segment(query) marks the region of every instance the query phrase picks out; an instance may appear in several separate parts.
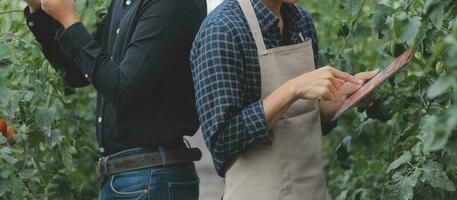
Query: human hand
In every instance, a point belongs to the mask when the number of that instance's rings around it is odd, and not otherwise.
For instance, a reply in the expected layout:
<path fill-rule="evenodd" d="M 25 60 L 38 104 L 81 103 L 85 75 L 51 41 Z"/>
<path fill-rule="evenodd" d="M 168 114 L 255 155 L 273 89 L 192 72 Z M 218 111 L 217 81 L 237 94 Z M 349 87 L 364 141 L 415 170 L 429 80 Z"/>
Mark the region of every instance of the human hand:
<path fill-rule="evenodd" d="M 29 8 L 30 13 L 34 13 L 40 9 L 41 9 L 41 0 L 25 0 L 25 1 L 27 4 Z"/>
<path fill-rule="evenodd" d="M 352 94 L 362 87 L 362 84 L 345 83 L 345 84 L 342 89 L 340 95 L 342 95 L 344 99 L 348 98 L 346 97 Z M 355 77 L 364 81 L 365 83 L 368 79 L 369 80 L 378 74 L 380 70 L 379 69 L 375 69 L 375 70 L 364 72 L 359 73 L 355 75 Z M 361 101 L 354 105 L 355 107 L 366 106 L 370 104 L 372 102 L 377 98 L 377 96 L 375 92 L 371 92 L 366 96 L 365 96 Z"/>
<path fill-rule="evenodd" d="M 359 85 L 363 84 L 363 80 L 345 72 L 340 71 L 330 66 L 326 66 L 306 73 L 292 80 L 291 81 L 292 87 L 295 94 L 295 97 L 305 99 L 321 99 L 329 101 L 335 100 L 340 92 L 344 85 L 350 83 L 354 85 Z"/>
<path fill-rule="evenodd" d="M 76 8 L 75 0 L 41 0 L 41 8 L 48 14 L 63 25 L 65 29 L 77 22 L 79 21 L 79 18 L 77 13 Z"/>

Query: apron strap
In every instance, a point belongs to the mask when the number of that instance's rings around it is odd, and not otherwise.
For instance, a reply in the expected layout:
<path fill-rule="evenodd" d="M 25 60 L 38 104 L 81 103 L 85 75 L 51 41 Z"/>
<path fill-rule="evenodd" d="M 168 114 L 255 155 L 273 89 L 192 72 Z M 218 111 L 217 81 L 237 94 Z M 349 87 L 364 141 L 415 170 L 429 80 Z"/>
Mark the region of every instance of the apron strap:
<path fill-rule="evenodd" d="M 257 48 L 258 51 L 258 55 L 262 55 L 266 52 L 266 48 L 262 34 L 258 20 L 253 7 L 250 0 L 238 0 L 238 1 L 245 16 L 254 38 Z"/>

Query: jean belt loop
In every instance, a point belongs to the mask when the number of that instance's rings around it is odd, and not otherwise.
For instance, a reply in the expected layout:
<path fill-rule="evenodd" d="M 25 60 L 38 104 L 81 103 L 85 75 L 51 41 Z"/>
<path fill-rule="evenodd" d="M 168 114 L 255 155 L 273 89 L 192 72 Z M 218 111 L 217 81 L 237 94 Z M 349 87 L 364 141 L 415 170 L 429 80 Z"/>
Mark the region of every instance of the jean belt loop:
<path fill-rule="evenodd" d="M 110 175 L 109 173 L 108 164 L 109 156 L 105 157 L 102 158 L 103 170 L 104 168 L 103 172 L 105 176 L 109 176 Z"/>
<path fill-rule="evenodd" d="M 168 162 L 166 156 L 165 152 L 165 148 L 163 146 L 159 146 L 161 147 L 158 147 L 160 154 L 160 155 L 162 162 L 163 165 L 166 166 Z"/>

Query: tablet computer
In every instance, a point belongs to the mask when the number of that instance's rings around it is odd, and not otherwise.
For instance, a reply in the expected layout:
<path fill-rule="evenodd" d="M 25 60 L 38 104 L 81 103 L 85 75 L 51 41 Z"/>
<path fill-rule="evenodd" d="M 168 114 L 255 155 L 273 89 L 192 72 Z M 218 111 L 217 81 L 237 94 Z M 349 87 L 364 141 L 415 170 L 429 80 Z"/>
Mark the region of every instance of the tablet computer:
<path fill-rule="evenodd" d="M 376 75 L 371 79 L 364 83 L 364 85 L 346 99 L 336 112 L 332 120 L 333 122 L 340 117 L 347 110 L 352 107 L 361 100 L 368 94 L 372 91 L 379 85 L 395 74 L 398 71 L 408 64 L 415 50 L 415 47 L 412 47 L 400 56 L 393 61 L 390 65 L 383 69 Z"/>

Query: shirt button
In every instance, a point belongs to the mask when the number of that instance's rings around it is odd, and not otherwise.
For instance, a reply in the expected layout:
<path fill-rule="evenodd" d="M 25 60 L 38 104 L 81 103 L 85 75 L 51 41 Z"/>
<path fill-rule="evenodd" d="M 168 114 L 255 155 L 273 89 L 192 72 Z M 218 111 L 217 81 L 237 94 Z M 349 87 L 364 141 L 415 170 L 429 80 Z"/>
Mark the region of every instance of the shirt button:
<path fill-rule="evenodd" d="M 28 26 L 31 27 L 35 26 L 34 25 L 34 22 L 30 21 L 29 23 L 28 21 Z"/>
<path fill-rule="evenodd" d="M 120 30 L 119 27 L 116 31 L 116 34 L 119 34 Z"/>
<path fill-rule="evenodd" d="M 89 78 L 88 74 L 84 74 L 85 79 L 86 78 Z"/>
<path fill-rule="evenodd" d="M 128 0 L 124 3 L 128 6 L 133 2 L 130 0 Z"/>
<path fill-rule="evenodd" d="M 97 123 L 102 123 L 102 117 L 99 117 L 97 121 L 99 122 Z"/>
<path fill-rule="evenodd" d="M 99 148 L 100 153 L 104 153 L 105 151 L 106 150 L 102 147 Z"/>

